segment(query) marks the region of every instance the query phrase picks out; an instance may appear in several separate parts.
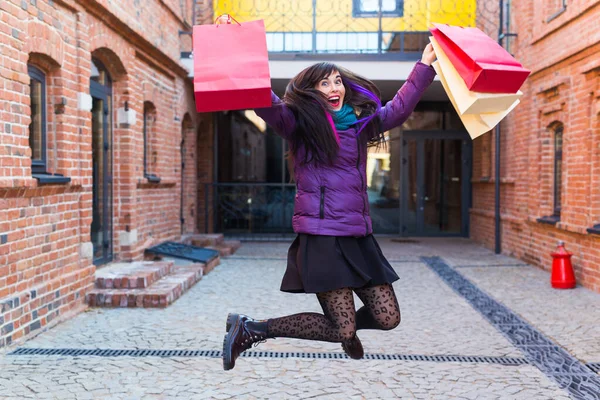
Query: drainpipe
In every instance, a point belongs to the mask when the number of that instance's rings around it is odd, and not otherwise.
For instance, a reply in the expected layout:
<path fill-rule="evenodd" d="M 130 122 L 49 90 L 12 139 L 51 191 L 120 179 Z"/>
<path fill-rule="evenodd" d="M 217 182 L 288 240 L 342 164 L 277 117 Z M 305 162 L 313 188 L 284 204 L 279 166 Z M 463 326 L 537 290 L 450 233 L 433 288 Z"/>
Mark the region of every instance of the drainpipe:
<path fill-rule="evenodd" d="M 213 227 L 211 233 L 215 233 L 217 226 L 216 219 L 217 213 L 218 189 L 219 173 L 218 169 L 219 163 L 219 134 L 219 125 L 223 118 L 223 113 L 212 113 L 213 127 L 213 177 L 211 186 L 213 191 L 213 202 L 212 207 Z M 208 209 L 208 204 L 206 206 Z"/>
<path fill-rule="evenodd" d="M 500 124 L 499 122 L 495 129 L 495 149 L 496 147 L 495 156 L 495 254 L 501 254 L 501 226 L 500 203 L 500 147 L 501 142 L 500 137 L 501 132 L 500 128 Z M 498 42 L 502 47 L 503 41 L 503 23 L 504 17 L 503 12 L 504 0 L 499 0 L 499 23 Z"/>
<path fill-rule="evenodd" d="M 500 165 L 500 128 L 498 124 L 495 130 L 496 139 L 495 144 L 496 149 L 495 162 L 495 228 L 495 253 L 500 255 L 501 251 L 501 229 L 500 206 L 500 171 L 499 173 Z"/>
<path fill-rule="evenodd" d="M 500 139 L 501 135 L 500 122 L 495 129 L 495 146 L 496 150 L 495 155 L 495 253 L 500 254 L 502 250 L 501 247 L 501 226 L 500 203 L 500 169 L 501 165 L 500 160 L 500 151 L 501 153 L 500 145 L 501 141 Z M 506 28 L 507 32 L 504 32 L 504 0 L 499 0 L 499 29 L 498 42 L 503 48 L 503 39 L 506 37 L 516 37 L 518 34 L 509 32 L 509 22 L 507 24 Z M 510 0 L 506 0 L 508 5 L 510 6 Z M 507 16 L 507 21 L 510 20 L 510 16 Z"/>

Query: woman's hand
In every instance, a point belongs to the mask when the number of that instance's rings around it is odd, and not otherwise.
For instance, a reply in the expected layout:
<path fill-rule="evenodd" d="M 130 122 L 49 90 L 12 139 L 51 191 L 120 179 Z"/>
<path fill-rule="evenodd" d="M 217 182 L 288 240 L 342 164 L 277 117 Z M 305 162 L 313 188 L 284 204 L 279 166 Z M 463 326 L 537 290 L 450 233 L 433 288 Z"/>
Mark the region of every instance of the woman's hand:
<path fill-rule="evenodd" d="M 229 15 L 227 14 L 225 14 L 221 16 L 217 19 L 217 22 L 220 24 L 231 24 L 231 20 Z"/>
<path fill-rule="evenodd" d="M 429 43 L 424 50 L 423 53 L 422 57 L 421 62 L 429 66 L 436 60 L 436 56 L 431 43 Z"/>

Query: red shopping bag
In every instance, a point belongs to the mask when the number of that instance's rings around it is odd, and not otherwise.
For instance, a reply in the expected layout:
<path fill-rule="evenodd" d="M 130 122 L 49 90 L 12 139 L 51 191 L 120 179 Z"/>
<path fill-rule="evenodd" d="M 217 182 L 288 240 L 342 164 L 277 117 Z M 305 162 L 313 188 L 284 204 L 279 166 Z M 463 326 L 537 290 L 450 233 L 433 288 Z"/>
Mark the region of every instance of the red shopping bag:
<path fill-rule="evenodd" d="M 218 25 L 199 25 L 193 27 L 194 85 L 197 112 L 206 112 L 269 107 L 271 103 L 271 86 L 264 20 L 257 20 L 248 22 Z"/>
<path fill-rule="evenodd" d="M 466 28 L 441 24 L 434 24 L 434 28 L 429 29 L 471 91 L 489 93 L 516 93 L 520 88 L 530 73 L 530 71 L 526 69 L 495 41 L 477 28 L 471 27 Z"/>

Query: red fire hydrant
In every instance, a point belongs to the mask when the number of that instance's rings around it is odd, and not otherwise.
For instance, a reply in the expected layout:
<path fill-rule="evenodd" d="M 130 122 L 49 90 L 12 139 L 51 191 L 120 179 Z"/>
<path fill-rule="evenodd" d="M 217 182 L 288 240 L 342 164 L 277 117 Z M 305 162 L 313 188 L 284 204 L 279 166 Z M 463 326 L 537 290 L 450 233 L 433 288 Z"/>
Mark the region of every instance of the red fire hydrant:
<path fill-rule="evenodd" d="M 568 289 L 576 287 L 576 282 L 573 269 L 571 262 L 572 253 L 567 252 L 564 246 L 564 242 L 559 241 L 558 246 L 555 252 L 550 254 L 553 258 L 551 278 L 551 284 L 553 288 L 562 289 Z"/>

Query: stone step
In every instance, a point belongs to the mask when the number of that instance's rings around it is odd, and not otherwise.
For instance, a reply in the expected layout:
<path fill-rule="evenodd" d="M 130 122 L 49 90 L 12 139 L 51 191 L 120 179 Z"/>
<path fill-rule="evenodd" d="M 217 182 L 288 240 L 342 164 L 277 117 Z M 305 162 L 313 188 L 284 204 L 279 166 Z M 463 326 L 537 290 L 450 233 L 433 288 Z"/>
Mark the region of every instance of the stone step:
<path fill-rule="evenodd" d="M 95 287 L 101 289 L 127 289 L 146 288 L 150 286 L 155 282 L 171 273 L 174 266 L 173 262 L 165 261 L 154 262 L 142 261 L 137 262 L 125 263 L 115 263 L 97 270 L 95 276 Z"/>
<path fill-rule="evenodd" d="M 204 269 L 203 274 L 205 275 L 212 271 L 214 268 L 220 264 L 220 256 L 218 256 L 216 257 L 204 265 Z"/>
<path fill-rule="evenodd" d="M 222 257 L 226 257 L 230 256 L 236 252 L 234 251 L 237 251 L 241 245 L 242 244 L 238 241 L 224 241 L 223 243 L 211 246 L 206 247 L 212 249 L 219 251 L 220 256 Z"/>
<path fill-rule="evenodd" d="M 191 264 L 186 266 L 175 266 L 170 274 L 160 279 L 150 286 L 146 288 L 126 289 L 104 289 L 96 288 L 90 291 L 87 295 L 87 301 L 90 306 L 95 307 L 130 307 L 163 308 L 171 304 L 201 279 L 204 273 L 205 264 Z"/>
<path fill-rule="evenodd" d="M 224 244 L 232 248 L 233 253 L 235 253 L 241 246 L 242 245 L 240 241 L 234 240 L 226 240 L 225 239 Z"/>
<path fill-rule="evenodd" d="M 220 245 L 224 242 L 224 238 L 223 234 L 192 234 L 194 235 L 189 235 L 184 238 L 183 243 L 190 244 L 199 247 L 204 247 Z"/>

